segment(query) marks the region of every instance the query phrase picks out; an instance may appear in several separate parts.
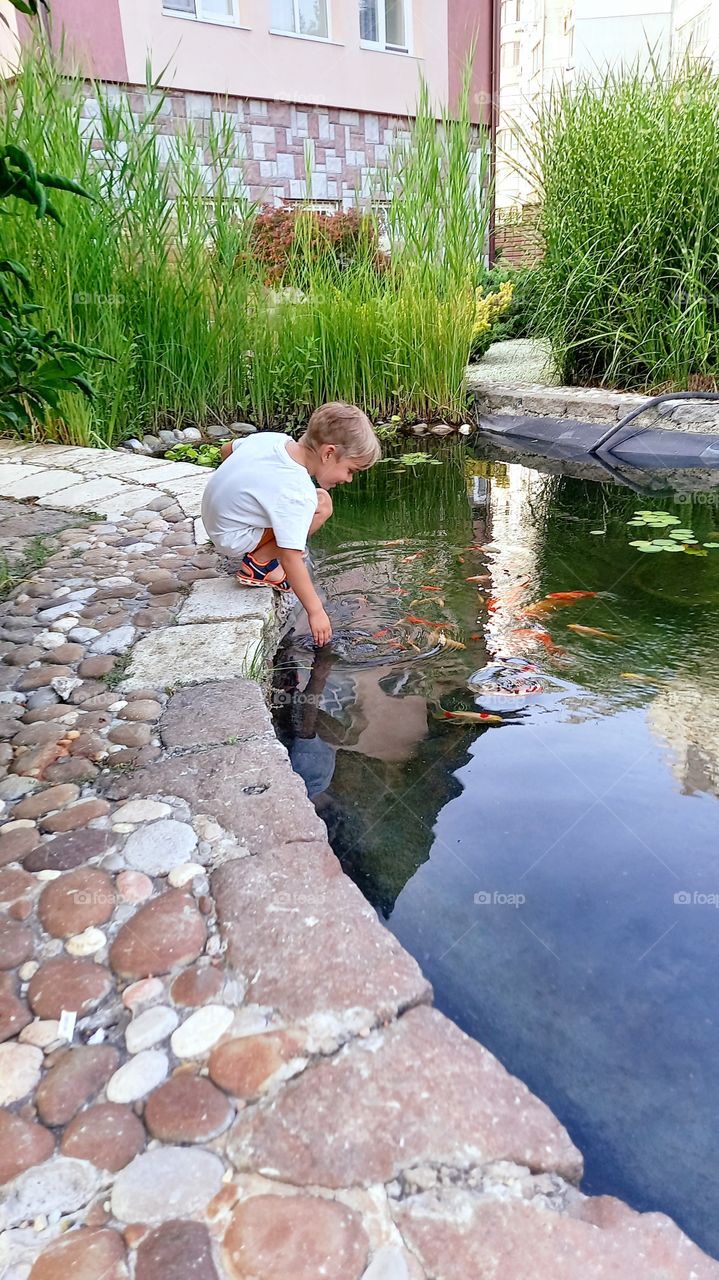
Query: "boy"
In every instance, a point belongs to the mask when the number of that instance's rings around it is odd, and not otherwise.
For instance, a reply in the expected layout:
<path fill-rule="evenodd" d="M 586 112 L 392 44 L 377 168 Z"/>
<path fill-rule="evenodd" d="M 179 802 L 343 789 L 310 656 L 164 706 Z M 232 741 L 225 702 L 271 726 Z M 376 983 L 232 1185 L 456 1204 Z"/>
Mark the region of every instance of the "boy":
<path fill-rule="evenodd" d="M 271 586 L 280 591 L 293 590 L 306 610 L 315 645 L 328 644 L 332 634 L 331 626 L 304 561 L 306 539 L 332 516 L 332 501 L 327 490 L 339 483 L 350 483 L 355 472 L 370 468 L 380 457 L 380 447 L 367 416 L 358 408 L 338 401 L 322 406 L 312 414 L 306 432 L 297 443 L 282 433 L 265 432 L 222 446 L 222 464 L 207 483 L 202 500 L 202 519 L 208 534 L 220 553 L 240 559 L 236 580 L 246 586 Z"/>

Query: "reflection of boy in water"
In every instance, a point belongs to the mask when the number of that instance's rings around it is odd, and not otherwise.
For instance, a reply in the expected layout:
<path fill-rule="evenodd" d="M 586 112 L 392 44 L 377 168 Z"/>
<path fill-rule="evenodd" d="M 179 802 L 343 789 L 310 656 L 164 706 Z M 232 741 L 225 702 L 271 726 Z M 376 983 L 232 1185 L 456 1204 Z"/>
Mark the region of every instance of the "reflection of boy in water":
<path fill-rule="evenodd" d="M 314 800 L 329 788 L 334 773 L 336 748 L 317 734 L 317 722 L 320 711 L 320 700 L 333 664 L 330 649 L 324 648 L 316 650 L 310 677 L 304 691 L 296 691 L 293 705 L 300 710 L 294 729 L 294 739 L 289 751 L 292 766 L 305 783 L 310 799 Z"/>

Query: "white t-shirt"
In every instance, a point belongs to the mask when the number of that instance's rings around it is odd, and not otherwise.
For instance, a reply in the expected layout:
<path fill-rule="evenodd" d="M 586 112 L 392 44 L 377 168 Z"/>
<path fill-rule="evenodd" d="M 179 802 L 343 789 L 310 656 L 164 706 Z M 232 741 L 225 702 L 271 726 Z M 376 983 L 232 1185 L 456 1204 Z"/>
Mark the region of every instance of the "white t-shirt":
<path fill-rule="evenodd" d="M 306 468 L 291 458 L 286 449 L 290 438 L 282 433 L 262 432 L 235 442 L 232 453 L 213 474 L 205 487 L 202 503 L 202 519 L 208 534 L 220 551 L 239 556 L 255 549 L 266 528 L 272 528 L 279 548 L 304 550 L 310 525 L 317 508 L 317 491 Z"/>

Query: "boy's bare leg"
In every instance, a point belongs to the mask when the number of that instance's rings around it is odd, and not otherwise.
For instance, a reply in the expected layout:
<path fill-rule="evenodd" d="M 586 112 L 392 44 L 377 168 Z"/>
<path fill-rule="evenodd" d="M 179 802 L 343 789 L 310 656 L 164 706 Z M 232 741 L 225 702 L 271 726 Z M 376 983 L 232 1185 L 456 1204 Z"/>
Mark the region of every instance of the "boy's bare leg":
<path fill-rule="evenodd" d="M 279 567 L 271 572 L 265 580 L 268 585 L 282 581 L 287 574 L 282 562 L 282 552 L 274 538 L 263 543 L 262 548 L 263 563 L 276 558 L 279 562 Z M 318 489 L 317 510 L 309 527 L 309 536 L 318 530 L 329 518 L 332 514 L 333 506 L 329 493 L 322 489 Z"/>

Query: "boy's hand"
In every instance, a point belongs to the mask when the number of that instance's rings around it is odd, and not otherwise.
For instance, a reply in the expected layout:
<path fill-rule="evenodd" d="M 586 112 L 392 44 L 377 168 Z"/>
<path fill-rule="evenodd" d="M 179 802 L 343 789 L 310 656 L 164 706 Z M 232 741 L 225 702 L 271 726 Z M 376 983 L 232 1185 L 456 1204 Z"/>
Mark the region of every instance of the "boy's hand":
<path fill-rule="evenodd" d="M 315 644 L 320 647 L 328 644 L 332 636 L 332 630 L 329 618 L 324 608 L 321 607 L 308 613 L 308 620 Z"/>

